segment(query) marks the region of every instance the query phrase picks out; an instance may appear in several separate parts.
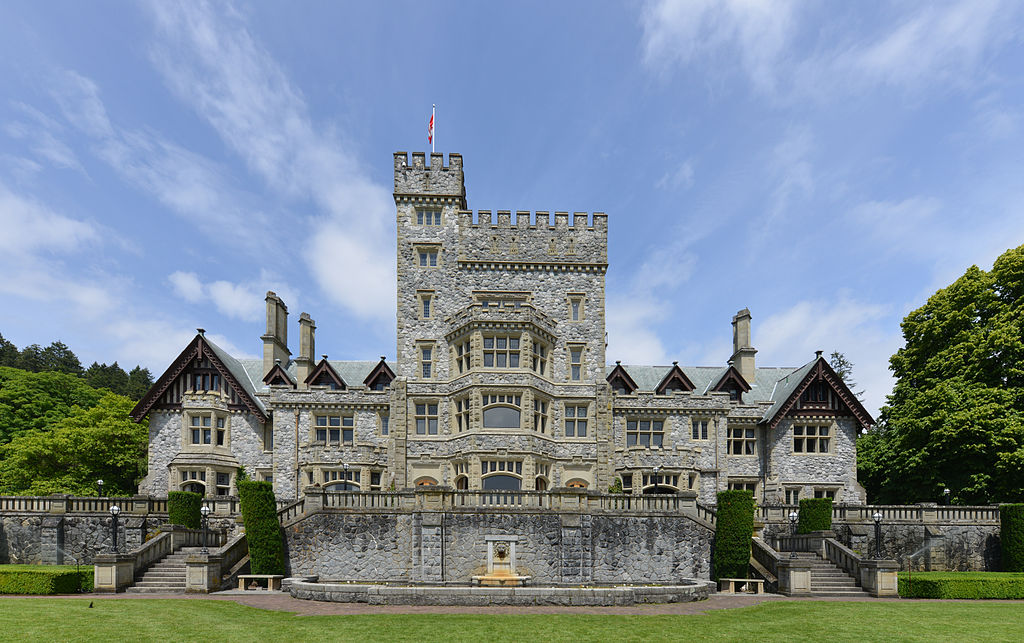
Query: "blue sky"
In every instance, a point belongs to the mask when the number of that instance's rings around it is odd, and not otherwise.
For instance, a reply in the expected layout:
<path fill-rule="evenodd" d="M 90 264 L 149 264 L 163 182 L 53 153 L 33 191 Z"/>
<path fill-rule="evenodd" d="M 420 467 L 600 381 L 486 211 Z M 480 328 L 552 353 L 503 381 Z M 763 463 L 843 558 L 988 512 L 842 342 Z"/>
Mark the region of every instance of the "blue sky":
<path fill-rule="evenodd" d="M 62 339 L 83 358 L 163 369 L 199 327 L 238 355 L 259 355 L 264 291 L 275 289 L 290 306 L 293 340 L 300 310 L 317 320 L 317 348 L 339 360 L 394 354 L 392 151 L 425 151 L 430 105 L 437 103 L 437 151 L 463 153 L 471 209 L 602 211 L 609 213 L 608 359 L 632 363 L 723 365 L 731 353 L 731 315 L 750 307 L 758 365 L 799 366 L 818 350 L 846 352 L 873 412 L 889 390 L 888 358 L 901 344 L 900 319 L 974 263 L 987 269 L 998 254 L 1024 242 L 1024 5 L 1012 2 L 537 2 L 223 3 L 23 2 L 0 2 L 0 333 L 20 346 Z"/>

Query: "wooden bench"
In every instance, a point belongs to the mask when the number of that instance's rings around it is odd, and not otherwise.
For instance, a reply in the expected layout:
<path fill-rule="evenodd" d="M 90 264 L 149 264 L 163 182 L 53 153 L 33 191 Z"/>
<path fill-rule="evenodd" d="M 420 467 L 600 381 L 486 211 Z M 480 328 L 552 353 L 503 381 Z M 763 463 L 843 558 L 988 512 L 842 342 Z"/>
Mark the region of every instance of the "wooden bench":
<path fill-rule="evenodd" d="M 262 575 L 249 574 L 245 575 L 238 575 L 238 590 L 253 590 L 280 591 L 281 587 L 281 582 L 284 577 L 283 575 Z M 246 582 L 251 580 L 251 583 Z"/>
<path fill-rule="evenodd" d="M 764 593 L 764 580 L 760 579 L 721 578 L 719 578 L 719 591 L 725 593 L 745 593 L 760 594 Z"/>

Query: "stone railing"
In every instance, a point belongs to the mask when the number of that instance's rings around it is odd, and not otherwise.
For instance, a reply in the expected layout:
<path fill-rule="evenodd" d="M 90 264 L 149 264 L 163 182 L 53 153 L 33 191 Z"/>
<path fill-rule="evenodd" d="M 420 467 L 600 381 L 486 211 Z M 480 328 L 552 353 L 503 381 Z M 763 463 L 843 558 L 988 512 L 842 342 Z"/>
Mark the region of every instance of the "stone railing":
<path fill-rule="evenodd" d="M 756 564 L 755 569 L 763 576 L 769 591 L 774 591 L 777 587 L 779 571 L 779 563 L 780 555 L 760 538 L 754 537 L 752 540 L 751 555 Z"/>
<path fill-rule="evenodd" d="M 861 557 L 851 550 L 843 545 L 833 538 L 825 538 L 824 542 L 825 558 L 829 560 L 854 578 L 859 579 L 861 574 Z"/>
<path fill-rule="evenodd" d="M 699 504 L 697 504 L 697 516 L 714 526 L 716 524 L 717 518 L 716 510 Z"/>
<path fill-rule="evenodd" d="M 833 505 L 832 521 L 842 523 L 872 523 L 874 514 L 878 513 L 882 515 L 882 522 L 888 524 L 924 524 L 928 523 L 947 524 L 971 524 L 975 525 L 999 523 L 999 506 L 939 506 L 927 505 Z M 799 512 L 799 505 L 764 505 L 757 508 L 756 518 L 765 523 L 788 523 L 789 512 Z"/>
<path fill-rule="evenodd" d="M 48 496 L 0 496 L 0 511 L 6 512 L 29 513 L 49 513 L 52 498 Z"/>
<path fill-rule="evenodd" d="M 96 514 L 109 514 L 111 506 L 118 505 L 123 515 L 167 515 L 167 498 L 144 495 L 121 497 L 74 496 L 62 494 L 56 494 L 49 496 L 0 496 L 0 513 Z M 229 516 L 238 515 L 239 510 L 238 498 L 233 496 L 204 497 L 203 504 L 211 509 L 211 515 L 220 516 Z M 291 504 L 292 500 L 277 501 L 279 508 Z"/>
<path fill-rule="evenodd" d="M 279 502 L 278 509 L 278 515 L 279 521 L 282 525 L 296 518 L 304 513 L 305 501 L 303 497 L 282 507 Z"/>

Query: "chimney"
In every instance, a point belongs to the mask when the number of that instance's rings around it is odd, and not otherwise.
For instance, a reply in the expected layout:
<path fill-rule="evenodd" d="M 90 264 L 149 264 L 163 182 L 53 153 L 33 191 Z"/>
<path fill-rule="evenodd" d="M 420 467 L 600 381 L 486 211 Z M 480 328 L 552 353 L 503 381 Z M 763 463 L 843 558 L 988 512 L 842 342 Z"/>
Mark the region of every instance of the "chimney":
<path fill-rule="evenodd" d="M 297 372 L 298 388 L 307 388 L 305 381 L 315 366 L 314 358 L 315 350 L 315 323 L 307 312 L 300 313 L 299 324 L 300 339 L 299 354 L 295 360 Z"/>
<path fill-rule="evenodd" d="M 730 361 L 737 369 L 748 384 L 753 384 L 755 375 L 755 357 L 756 351 L 751 344 L 751 315 L 749 309 L 745 308 L 737 312 L 732 321 L 733 331 L 733 343 L 734 351 Z"/>
<path fill-rule="evenodd" d="M 287 345 L 287 308 L 284 302 L 272 291 L 268 291 L 266 297 L 266 315 L 267 321 L 266 332 L 261 338 L 264 344 L 263 359 L 263 368 L 264 374 L 268 373 L 278 359 L 286 367 L 291 354 Z"/>

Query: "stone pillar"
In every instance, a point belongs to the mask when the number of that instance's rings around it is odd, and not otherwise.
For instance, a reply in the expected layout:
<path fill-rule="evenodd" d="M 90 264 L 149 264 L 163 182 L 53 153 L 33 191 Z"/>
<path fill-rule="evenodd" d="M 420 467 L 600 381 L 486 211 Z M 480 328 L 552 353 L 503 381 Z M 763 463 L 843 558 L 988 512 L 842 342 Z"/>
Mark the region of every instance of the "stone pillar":
<path fill-rule="evenodd" d="M 425 582 L 444 582 L 444 548 L 443 544 L 444 534 L 444 514 L 440 512 L 422 512 L 417 515 L 420 525 L 418 542 L 416 543 L 418 554 L 414 556 L 414 560 L 418 560 L 418 580 Z"/>
<path fill-rule="evenodd" d="M 131 516 L 123 519 L 124 527 L 124 547 L 126 551 L 130 551 L 138 549 L 145 542 L 145 538 L 147 531 L 147 520 L 145 516 Z"/>
<path fill-rule="evenodd" d="M 592 581 L 592 553 L 589 549 L 591 524 L 591 516 L 582 514 L 562 514 L 559 547 L 560 571 L 560 583 L 585 583 Z"/>
<path fill-rule="evenodd" d="M 899 566 L 898 562 L 894 560 L 862 560 L 860 564 L 860 583 L 863 589 L 873 596 L 898 596 L 898 581 L 897 574 Z"/>
<path fill-rule="evenodd" d="M 98 593 L 116 593 L 131 585 L 134 579 L 134 572 L 135 556 L 131 554 L 99 554 L 94 559 L 94 591 Z"/>
<path fill-rule="evenodd" d="M 778 562 L 778 573 L 779 593 L 789 596 L 809 596 L 811 591 L 811 574 L 812 560 L 806 559 L 780 558 Z"/>
<path fill-rule="evenodd" d="M 407 438 L 409 431 L 409 419 L 407 393 L 407 383 L 405 377 L 398 377 L 392 383 L 392 404 L 390 420 L 390 435 L 391 473 L 394 478 L 395 489 L 400 490 L 406 488 L 409 484 L 407 477 Z"/>
<path fill-rule="evenodd" d="M 41 564 L 64 564 L 64 517 L 60 514 L 50 516 L 43 516 L 40 528 L 40 545 L 39 556 Z"/>
<path fill-rule="evenodd" d="M 324 490 L 319 487 L 306 487 L 303 491 L 304 496 L 303 511 L 307 515 L 319 512 L 324 508 Z"/>
<path fill-rule="evenodd" d="M 185 593 L 208 593 L 219 590 L 222 570 L 222 556 L 198 553 L 189 555 L 186 559 L 186 582 Z"/>

